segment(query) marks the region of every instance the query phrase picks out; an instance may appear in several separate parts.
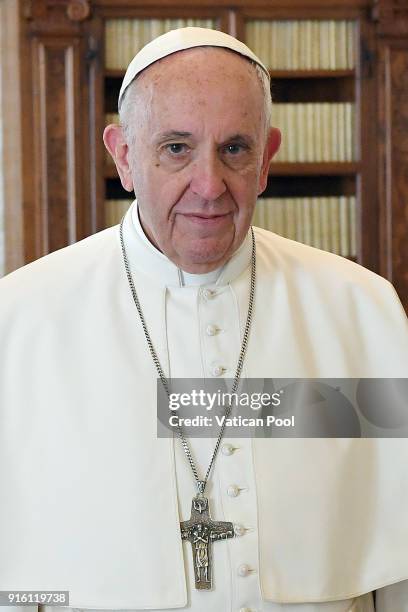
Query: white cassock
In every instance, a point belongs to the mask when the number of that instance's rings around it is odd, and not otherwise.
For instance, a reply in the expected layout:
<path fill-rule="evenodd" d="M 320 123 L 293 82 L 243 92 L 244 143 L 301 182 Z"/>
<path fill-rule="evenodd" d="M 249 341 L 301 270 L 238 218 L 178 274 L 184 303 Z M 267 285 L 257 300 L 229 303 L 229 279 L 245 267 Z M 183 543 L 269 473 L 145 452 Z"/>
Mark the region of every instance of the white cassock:
<path fill-rule="evenodd" d="M 0 417 L 0 590 L 70 590 L 70 607 L 83 609 L 186 610 L 224 612 L 373 612 L 372 591 L 377 590 L 377 609 L 381 612 L 408 612 L 408 446 L 405 439 L 224 439 L 207 490 L 213 519 L 232 521 L 241 535 L 213 545 L 214 591 L 195 591 L 190 543 L 181 543 L 179 521 L 188 519 L 195 490 L 193 477 L 179 440 L 156 437 L 156 375 L 124 271 L 117 225 L 21 268 L 0 281 L 1 342 Z M 390 283 L 343 259 L 257 229 L 257 284 L 254 316 L 243 375 L 250 378 L 355 377 L 408 377 L 408 321 Z M 199 276 L 183 274 L 148 242 L 140 226 L 135 202 L 125 217 L 124 238 L 135 284 L 153 341 L 166 375 L 181 377 L 234 376 L 248 304 L 251 241 L 249 236 L 220 273 Z M 201 474 L 205 473 L 215 440 L 194 438 L 191 443 Z"/>

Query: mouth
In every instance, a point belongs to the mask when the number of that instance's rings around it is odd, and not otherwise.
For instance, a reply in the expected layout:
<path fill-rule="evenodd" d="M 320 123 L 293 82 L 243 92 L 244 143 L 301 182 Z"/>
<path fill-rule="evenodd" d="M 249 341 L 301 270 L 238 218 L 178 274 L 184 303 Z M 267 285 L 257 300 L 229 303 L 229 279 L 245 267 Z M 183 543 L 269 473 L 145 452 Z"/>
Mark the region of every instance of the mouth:
<path fill-rule="evenodd" d="M 190 222 L 194 223 L 208 226 L 217 225 L 229 220 L 232 214 L 231 211 L 223 214 L 215 214 L 211 215 L 202 213 L 186 213 L 180 215 Z"/>

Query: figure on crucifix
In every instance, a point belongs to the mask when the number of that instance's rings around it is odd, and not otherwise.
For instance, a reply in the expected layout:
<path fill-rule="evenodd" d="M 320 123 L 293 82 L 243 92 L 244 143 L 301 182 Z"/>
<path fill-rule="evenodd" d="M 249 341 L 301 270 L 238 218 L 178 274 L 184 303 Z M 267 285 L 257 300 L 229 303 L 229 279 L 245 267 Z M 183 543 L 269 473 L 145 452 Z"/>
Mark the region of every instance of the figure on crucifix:
<path fill-rule="evenodd" d="M 197 589 L 204 589 L 208 590 L 212 588 L 211 542 L 219 540 L 223 540 L 234 537 L 234 530 L 232 522 L 218 521 L 213 521 L 209 514 L 208 498 L 198 494 L 192 501 L 191 520 L 181 522 L 181 539 L 190 541 L 192 547 L 195 578 L 195 585 Z"/>
<path fill-rule="evenodd" d="M 208 574 L 209 564 L 209 554 L 208 547 L 210 536 L 210 531 L 207 525 L 199 523 L 193 530 L 193 538 L 192 542 L 194 549 L 194 561 L 196 577 L 197 582 L 201 582 L 203 580 L 208 583 L 210 582 Z"/>

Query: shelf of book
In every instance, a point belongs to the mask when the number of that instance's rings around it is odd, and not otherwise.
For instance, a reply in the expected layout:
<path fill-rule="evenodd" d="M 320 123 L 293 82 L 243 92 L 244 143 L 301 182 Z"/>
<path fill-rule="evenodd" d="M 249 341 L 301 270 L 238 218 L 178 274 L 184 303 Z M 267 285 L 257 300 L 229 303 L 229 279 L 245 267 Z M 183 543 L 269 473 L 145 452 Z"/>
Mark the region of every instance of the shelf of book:
<path fill-rule="evenodd" d="M 361 162 L 327 162 L 305 163 L 276 162 L 272 161 L 269 172 L 269 176 L 301 176 L 342 175 L 355 175 L 361 170 Z"/>

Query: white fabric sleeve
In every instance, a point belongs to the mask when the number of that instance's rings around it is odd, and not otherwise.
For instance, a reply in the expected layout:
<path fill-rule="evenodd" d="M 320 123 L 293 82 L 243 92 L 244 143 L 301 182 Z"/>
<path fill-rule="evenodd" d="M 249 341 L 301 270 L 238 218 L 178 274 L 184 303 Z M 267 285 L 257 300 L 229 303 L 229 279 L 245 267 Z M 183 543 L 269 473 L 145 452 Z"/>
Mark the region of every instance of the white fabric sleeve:
<path fill-rule="evenodd" d="M 404 580 L 384 587 L 375 591 L 376 596 L 375 605 L 375 612 L 408 612 L 408 580 Z"/>

